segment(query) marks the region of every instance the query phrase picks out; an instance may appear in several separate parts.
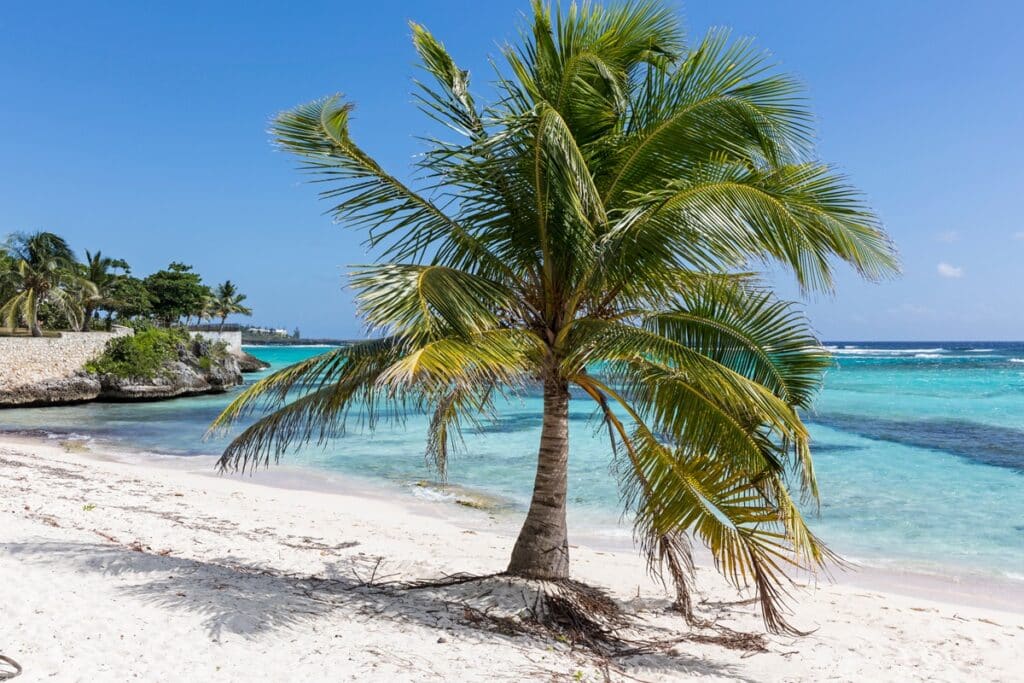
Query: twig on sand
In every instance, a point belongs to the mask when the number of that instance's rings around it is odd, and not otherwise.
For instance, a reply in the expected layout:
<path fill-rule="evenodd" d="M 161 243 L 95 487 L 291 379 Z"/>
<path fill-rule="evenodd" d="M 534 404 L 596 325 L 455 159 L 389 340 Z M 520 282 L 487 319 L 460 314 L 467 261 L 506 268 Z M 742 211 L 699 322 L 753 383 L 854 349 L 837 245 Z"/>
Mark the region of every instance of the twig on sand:
<path fill-rule="evenodd" d="M 444 574 L 441 578 L 437 579 L 420 580 L 406 583 L 401 587 L 407 590 L 413 590 L 429 588 L 449 587 L 466 583 L 486 580 L 501 576 L 502 574 L 496 573 L 481 575 L 476 575 L 461 572 L 452 574 Z"/>
<path fill-rule="evenodd" d="M 356 590 L 362 588 L 381 588 L 393 584 L 389 579 L 398 575 L 397 573 L 388 574 L 378 577 L 377 573 L 383 561 L 384 557 L 377 557 L 376 561 L 372 569 L 370 577 L 364 581 L 360 575 L 354 568 L 351 570 L 358 583 L 347 586 L 343 590 Z M 336 581 L 317 580 L 335 584 L 340 583 Z"/>
<path fill-rule="evenodd" d="M 767 640 L 764 634 L 741 632 L 719 625 L 713 624 L 709 627 L 718 633 L 714 634 L 691 634 L 681 640 L 709 644 L 714 644 L 729 649 L 745 651 L 745 656 L 767 652 Z"/>
<path fill-rule="evenodd" d="M 117 538 L 111 535 L 101 531 L 94 529 L 92 532 L 111 543 L 120 544 Z"/>

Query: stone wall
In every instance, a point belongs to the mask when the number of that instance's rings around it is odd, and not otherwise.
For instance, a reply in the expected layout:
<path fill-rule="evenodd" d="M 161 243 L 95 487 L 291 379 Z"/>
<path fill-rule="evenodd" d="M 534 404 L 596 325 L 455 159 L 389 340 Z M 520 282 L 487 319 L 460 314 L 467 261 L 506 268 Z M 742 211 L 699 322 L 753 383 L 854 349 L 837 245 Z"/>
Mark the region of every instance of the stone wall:
<path fill-rule="evenodd" d="M 112 332 L 63 332 L 60 337 L 0 337 L 0 389 L 9 389 L 25 385 L 72 376 L 82 369 L 85 363 L 101 354 L 109 340 L 115 337 L 134 334 L 131 328 L 115 327 Z"/>
<path fill-rule="evenodd" d="M 230 351 L 237 354 L 241 353 L 242 347 L 241 331 L 236 330 L 232 331 L 225 331 L 221 332 L 211 331 L 189 331 L 193 338 L 198 337 L 202 337 L 210 341 L 224 341 L 227 345 Z"/>

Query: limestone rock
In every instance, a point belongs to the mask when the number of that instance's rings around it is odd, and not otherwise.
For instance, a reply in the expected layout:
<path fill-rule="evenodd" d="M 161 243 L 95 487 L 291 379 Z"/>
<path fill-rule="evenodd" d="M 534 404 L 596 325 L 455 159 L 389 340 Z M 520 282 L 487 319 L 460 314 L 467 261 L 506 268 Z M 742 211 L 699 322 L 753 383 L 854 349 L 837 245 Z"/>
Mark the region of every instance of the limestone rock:
<path fill-rule="evenodd" d="M 207 355 L 208 349 L 204 348 L 205 342 L 197 340 L 188 347 L 179 347 L 179 359 L 166 366 L 153 378 L 123 377 L 106 374 L 99 377 L 100 386 L 99 400 L 124 401 L 145 401 L 212 393 L 222 393 L 243 382 L 238 360 L 230 354 L 205 366 L 200 359 Z"/>
<path fill-rule="evenodd" d="M 44 379 L 8 388 L 0 388 L 0 407 L 22 407 L 78 403 L 94 400 L 100 393 L 101 387 L 99 379 L 83 372 L 72 376 Z"/>
<path fill-rule="evenodd" d="M 238 351 L 233 354 L 238 362 L 241 373 L 257 372 L 269 368 L 270 364 L 244 351 Z"/>

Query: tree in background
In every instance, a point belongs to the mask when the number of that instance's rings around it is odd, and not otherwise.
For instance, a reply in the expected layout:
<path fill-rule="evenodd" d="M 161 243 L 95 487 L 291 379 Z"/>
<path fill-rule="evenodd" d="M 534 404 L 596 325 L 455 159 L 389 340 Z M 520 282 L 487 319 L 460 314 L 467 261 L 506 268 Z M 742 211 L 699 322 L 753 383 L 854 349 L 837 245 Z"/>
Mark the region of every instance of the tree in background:
<path fill-rule="evenodd" d="M 72 329 L 81 329 L 83 313 L 82 302 L 98 295 L 95 286 L 78 273 L 73 253 L 64 239 L 50 232 L 37 232 L 32 234 L 16 233 L 9 238 L 4 250 L 7 255 L 7 264 L 2 275 L 11 296 L 0 308 L 0 317 L 9 328 L 15 328 L 22 321 L 33 336 L 42 336 L 42 330 L 39 321 L 40 306 L 48 304 L 65 315 Z"/>
<path fill-rule="evenodd" d="M 98 296 L 83 301 L 83 316 L 82 331 L 88 331 L 94 317 L 101 310 L 108 310 L 108 321 L 114 302 L 112 295 L 112 288 L 122 274 L 130 274 L 130 268 L 126 261 L 103 256 L 101 250 L 94 253 L 85 250 L 86 259 L 81 268 L 83 278 L 93 284 Z M 120 269 L 121 273 L 113 272 Z"/>
<path fill-rule="evenodd" d="M 107 312 L 106 325 L 108 331 L 113 323 L 114 315 L 120 323 L 138 317 L 146 317 L 152 314 L 152 305 L 149 291 L 144 281 L 128 274 L 115 275 L 113 282 L 108 286 L 108 300 L 104 307 Z"/>
<path fill-rule="evenodd" d="M 9 254 L 5 243 L 0 243 L 0 302 L 6 302 L 14 295 L 15 291 L 13 281 L 6 275 L 15 268 L 16 262 L 14 258 Z"/>
<path fill-rule="evenodd" d="M 152 313 L 162 325 L 169 326 L 184 318 L 188 321 L 193 317 L 200 317 L 207 299 L 210 295 L 210 289 L 202 284 L 201 277 L 192 271 L 191 266 L 178 262 L 172 262 L 167 269 L 159 271 L 148 276 L 143 280 L 149 296 Z"/>
<path fill-rule="evenodd" d="M 107 257 L 100 251 L 85 251 L 85 262 L 77 262 L 71 249 L 63 238 L 51 232 L 14 233 L 0 247 L 0 320 L 11 326 L 23 323 L 38 336 L 45 327 L 88 331 L 103 311 L 108 331 L 115 320 L 126 323 L 136 318 L 153 316 L 166 327 L 184 319 L 186 324 L 193 318 L 209 320 L 221 317 L 226 304 L 232 313 L 252 314 L 241 302 L 245 300 L 230 281 L 223 284 L 228 289 L 218 297 L 188 265 L 176 262 L 144 279 L 131 276 L 131 266 L 124 260 Z"/>
<path fill-rule="evenodd" d="M 242 304 L 247 299 L 246 295 L 238 292 L 237 288 L 229 279 L 216 287 L 212 301 L 212 305 L 214 316 L 220 318 L 219 331 L 223 331 L 224 325 L 228 316 L 234 314 L 251 316 L 252 310 Z"/>
<path fill-rule="evenodd" d="M 349 136 L 351 104 L 333 96 L 280 115 L 272 127 L 278 143 L 318 177 L 336 219 L 366 229 L 383 262 L 356 268 L 352 278 L 362 316 L 382 337 L 352 344 L 277 372 L 244 391 L 217 420 L 220 426 L 253 409 L 273 409 L 237 436 L 222 456 L 221 467 L 267 465 L 293 443 L 342 433 L 348 415 L 368 416 L 371 428 L 385 400 L 431 412 L 428 449 L 443 477 L 452 435 L 463 421 L 493 414 L 498 396 L 536 386 L 544 396 L 533 498 L 507 568 L 508 575 L 564 582 L 570 574 L 566 516 L 570 399 L 589 401 L 604 419 L 626 504 L 633 515 L 636 537 L 655 571 L 667 569 L 677 586 L 677 605 L 689 616 L 693 539 L 708 546 L 719 568 L 738 585 L 753 585 L 769 630 L 788 629 L 779 607 L 787 568 L 816 569 L 832 555 L 806 525 L 791 486 L 813 501 L 817 496 L 808 432 L 802 419 L 830 361 L 802 314 L 747 272 L 760 264 L 776 263 L 788 268 L 805 291 L 831 291 L 835 259 L 846 262 L 870 280 L 897 272 L 896 251 L 857 191 L 814 156 L 811 118 L 795 81 L 776 73 L 749 41 L 732 41 L 720 30 L 692 43 L 685 42 L 673 8 L 653 2 L 573 6 L 552 16 L 550 6 L 535 2 L 532 24 L 506 56 L 494 103 L 480 106 L 469 90 L 468 75 L 426 29 L 413 24 L 414 43 L 432 83 L 417 83 L 422 111 L 461 137 L 451 141 L 432 139 L 419 167 L 424 194 L 389 174 Z"/>

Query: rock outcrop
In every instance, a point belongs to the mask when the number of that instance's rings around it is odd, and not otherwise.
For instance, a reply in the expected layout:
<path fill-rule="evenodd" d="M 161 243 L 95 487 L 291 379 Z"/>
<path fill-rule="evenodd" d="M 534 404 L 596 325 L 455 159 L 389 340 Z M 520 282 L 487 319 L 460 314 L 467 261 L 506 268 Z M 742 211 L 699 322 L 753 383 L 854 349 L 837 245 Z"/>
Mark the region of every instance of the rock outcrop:
<path fill-rule="evenodd" d="M 232 353 L 226 353 L 214 359 L 210 352 L 210 343 L 197 338 L 187 346 L 178 347 L 178 360 L 171 361 L 152 377 L 125 377 L 108 374 L 99 375 L 100 391 L 97 400 L 124 401 L 145 401 L 212 393 L 222 393 L 243 382 L 237 358 Z"/>
<path fill-rule="evenodd" d="M 269 368 L 270 364 L 244 351 L 232 351 L 238 363 L 241 373 L 246 373 L 257 372 Z"/>
<path fill-rule="evenodd" d="M 23 407 L 70 404 L 94 400 L 100 395 L 101 383 L 97 377 L 84 372 L 72 376 L 44 379 L 19 385 L 6 389 L 0 389 L 0 407 Z"/>

